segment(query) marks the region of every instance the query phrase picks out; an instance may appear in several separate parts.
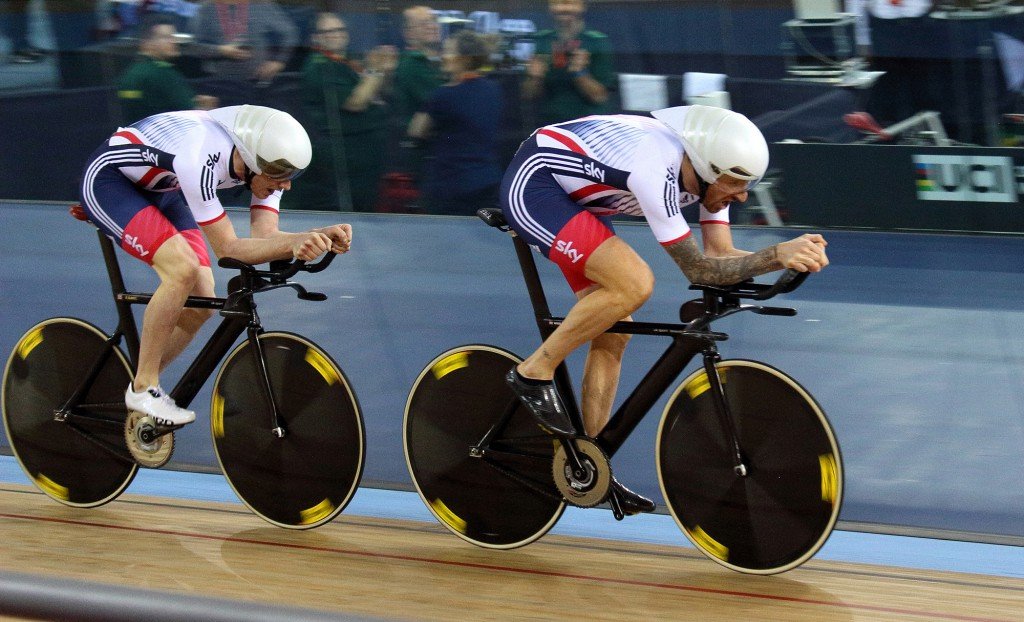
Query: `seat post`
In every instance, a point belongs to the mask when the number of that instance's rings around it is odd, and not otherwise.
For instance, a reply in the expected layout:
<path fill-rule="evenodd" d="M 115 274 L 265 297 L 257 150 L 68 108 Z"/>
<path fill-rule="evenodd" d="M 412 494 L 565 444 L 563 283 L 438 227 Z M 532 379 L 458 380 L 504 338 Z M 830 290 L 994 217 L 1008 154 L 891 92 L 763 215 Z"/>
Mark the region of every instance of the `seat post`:
<path fill-rule="evenodd" d="M 550 311 L 532 252 L 528 245 L 517 235 L 513 234 L 513 239 L 517 255 L 531 302 L 534 309 L 535 318 L 542 336 L 545 339 L 554 331 L 555 327 L 544 321 L 552 316 Z"/>
<path fill-rule="evenodd" d="M 137 367 L 140 341 L 136 324 L 131 309 L 131 304 L 121 299 L 121 295 L 125 294 L 126 290 L 122 273 L 113 243 L 103 232 L 97 229 L 97 233 L 107 270 L 119 320 L 118 325 L 118 330 L 124 337 L 133 369 Z"/>

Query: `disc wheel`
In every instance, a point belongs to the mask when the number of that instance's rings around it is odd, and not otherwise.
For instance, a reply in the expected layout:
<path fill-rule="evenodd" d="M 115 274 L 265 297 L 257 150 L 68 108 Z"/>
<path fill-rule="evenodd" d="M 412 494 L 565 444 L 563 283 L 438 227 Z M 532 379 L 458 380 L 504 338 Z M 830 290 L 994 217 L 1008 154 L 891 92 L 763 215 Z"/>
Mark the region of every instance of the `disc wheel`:
<path fill-rule="evenodd" d="M 732 447 L 718 414 L 705 372 L 701 370 L 686 378 L 668 402 L 657 436 L 657 459 L 659 479 L 666 503 L 677 523 L 695 546 L 716 562 L 740 572 L 766 575 L 793 569 L 814 555 L 826 541 L 837 521 L 843 494 L 842 462 L 835 436 L 825 415 L 809 393 L 783 372 L 756 361 L 726 360 L 717 366 L 737 432 L 747 475 L 736 474 Z"/>
<path fill-rule="evenodd" d="M 309 529 L 329 522 L 343 510 L 357 489 L 365 460 L 365 436 L 359 405 L 348 381 L 336 363 L 314 343 L 296 334 L 272 331 L 259 336 L 274 397 L 285 433 L 282 438 L 273 433 L 272 416 L 254 349 L 246 339 L 227 356 L 214 384 L 211 409 L 211 429 L 217 458 L 228 481 L 240 499 L 255 513 L 272 524 L 291 529 Z"/>
<path fill-rule="evenodd" d="M 551 473 L 555 439 L 542 431 L 504 382 L 504 375 L 522 360 L 508 351 L 485 345 L 466 345 L 444 352 L 426 366 L 412 387 L 406 406 L 403 434 L 407 464 L 418 493 L 440 523 L 461 538 L 482 548 L 507 549 L 526 545 L 547 533 L 564 511 L 565 504 L 553 483 Z M 509 417 L 478 455 L 471 453 L 490 430 L 499 424 L 505 414 Z"/>
<path fill-rule="evenodd" d="M 13 452 L 22 468 L 40 490 L 58 502 L 75 507 L 96 507 L 111 501 L 125 490 L 134 477 L 138 468 L 125 446 L 123 437 L 126 413 L 124 393 L 132 378 L 127 359 L 119 349 L 107 343 L 107 335 L 91 324 L 72 318 L 52 318 L 39 323 L 23 335 L 10 355 L 4 372 L 2 395 L 3 423 Z M 106 357 L 95 380 L 64 421 L 55 420 L 55 412 L 65 404 L 100 359 Z"/>

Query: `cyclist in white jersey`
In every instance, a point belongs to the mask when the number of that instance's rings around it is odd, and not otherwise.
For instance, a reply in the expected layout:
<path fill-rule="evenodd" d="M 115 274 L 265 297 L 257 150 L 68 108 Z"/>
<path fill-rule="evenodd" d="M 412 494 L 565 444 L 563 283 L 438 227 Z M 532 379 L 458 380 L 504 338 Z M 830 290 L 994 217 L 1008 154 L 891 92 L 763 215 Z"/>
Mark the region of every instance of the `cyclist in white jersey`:
<path fill-rule="evenodd" d="M 133 256 L 153 266 L 161 281 L 145 310 L 138 365 L 132 385 L 126 389 L 126 405 L 167 424 L 184 424 L 195 420 L 195 412 L 178 407 L 160 387 L 159 374 L 189 343 L 213 311 L 183 307 L 188 295 L 213 297 L 214 281 L 204 237 L 218 257 L 231 257 L 253 264 L 292 257 L 309 262 L 324 252 L 347 253 L 353 235 L 349 224 L 338 224 L 300 233 L 282 233 L 278 228 L 280 196 L 311 161 L 311 146 L 304 128 L 287 113 L 269 108 L 244 105 L 204 111 L 173 112 L 152 116 L 120 129 L 100 146 L 87 163 L 81 186 L 82 204 L 91 221 Z M 251 238 L 238 238 L 215 191 L 245 184 L 251 191 L 250 214 Z"/>
<path fill-rule="evenodd" d="M 653 111 L 653 118 L 631 115 L 592 116 L 540 128 L 522 144 L 503 180 L 501 198 L 504 215 L 517 234 L 559 266 L 579 299 L 562 322 L 537 350 L 509 372 L 506 380 L 540 424 L 553 433 L 576 434 L 552 381 L 557 366 L 578 347 L 590 343 L 584 371 L 581 409 L 587 436 L 595 437 L 608 422 L 620 375 L 621 359 L 630 336 L 603 332 L 618 321 L 627 320 L 652 295 L 653 273 L 639 255 L 613 232 L 611 214 L 644 216 L 654 235 L 692 283 L 727 285 L 782 268 L 816 272 L 828 265 L 824 237 L 811 233 L 752 253 L 734 248 L 729 225 L 729 204 L 746 200 L 748 190 L 766 173 L 769 150 L 761 132 L 743 115 L 724 109 L 702 106 L 686 106 Z M 625 514 L 654 511 L 655 503 L 613 481 L 621 494 Z M 698 202 L 704 252 L 698 248 L 681 209 Z"/>

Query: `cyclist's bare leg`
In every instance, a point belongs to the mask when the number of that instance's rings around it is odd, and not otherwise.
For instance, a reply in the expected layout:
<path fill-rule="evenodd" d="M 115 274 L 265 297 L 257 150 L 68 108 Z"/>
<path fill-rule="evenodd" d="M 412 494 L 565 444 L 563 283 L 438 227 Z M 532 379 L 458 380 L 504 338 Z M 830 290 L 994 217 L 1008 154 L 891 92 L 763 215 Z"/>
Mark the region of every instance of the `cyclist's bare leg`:
<path fill-rule="evenodd" d="M 623 354 L 631 335 L 604 333 L 591 341 L 583 372 L 581 408 L 586 435 L 596 437 L 607 423 L 610 416 L 620 377 Z M 622 320 L 631 321 L 631 315 Z"/>
<path fill-rule="evenodd" d="M 626 318 L 649 298 L 653 290 L 654 278 L 650 269 L 634 250 L 616 235 L 604 241 L 588 258 L 584 275 L 599 286 L 581 298 L 567 314 L 563 322 L 544 342 L 539 348 L 518 366 L 519 373 L 524 377 L 543 380 L 552 380 L 556 368 L 569 354 L 585 343 L 592 341 L 616 322 Z"/>
<path fill-rule="evenodd" d="M 181 313 L 165 348 L 160 367 L 161 372 L 177 357 L 194 338 L 204 323 L 213 315 L 214 311 L 210 309 L 184 308 Z M 200 266 L 196 285 L 189 294 L 193 296 L 214 297 L 214 279 L 211 267 Z"/>
<path fill-rule="evenodd" d="M 183 236 L 179 234 L 167 239 L 154 254 L 153 266 L 161 280 L 144 312 L 139 358 L 134 385 L 136 392 L 159 384 L 159 373 L 163 357 L 183 309 L 187 296 L 196 286 L 200 265 L 197 256 Z"/>
<path fill-rule="evenodd" d="M 540 348 L 518 366 L 520 376 L 542 380 L 552 380 L 556 368 L 570 353 L 584 343 L 592 342 L 586 365 L 583 393 L 584 422 L 588 435 L 596 434 L 606 423 L 618 382 L 622 353 L 628 340 L 621 336 L 604 334 L 615 322 L 625 319 L 648 300 L 653 290 L 654 276 L 646 263 L 620 238 L 614 236 L 604 241 L 588 258 L 583 274 L 597 285 L 582 291 L 579 299 L 556 330 L 547 338 Z M 630 490 L 613 477 L 611 484 L 615 493 L 613 505 L 627 515 L 656 510 L 654 502 Z M 558 409 L 533 409 L 534 417 L 548 429 L 564 433 L 572 429 Z"/>

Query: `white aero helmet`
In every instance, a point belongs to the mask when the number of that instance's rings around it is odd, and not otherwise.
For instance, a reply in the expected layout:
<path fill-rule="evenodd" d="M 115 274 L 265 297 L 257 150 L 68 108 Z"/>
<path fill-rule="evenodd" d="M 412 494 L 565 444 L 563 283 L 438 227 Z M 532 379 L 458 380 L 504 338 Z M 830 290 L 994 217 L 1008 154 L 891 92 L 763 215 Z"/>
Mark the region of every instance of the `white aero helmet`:
<path fill-rule="evenodd" d="M 312 155 L 311 143 L 307 133 L 300 123 L 288 113 L 268 107 L 249 105 L 243 105 L 216 109 L 209 113 L 229 134 L 248 168 L 256 174 L 263 174 L 274 179 L 291 179 L 297 176 L 309 165 Z"/>
<path fill-rule="evenodd" d="M 699 105 L 675 107 L 652 111 L 652 116 L 670 127 L 681 139 L 695 171 L 704 182 L 712 185 L 723 174 L 748 182 L 747 189 L 761 180 L 767 169 L 769 157 L 767 144 L 760 130 L 744 115 L 723 108 Z"/>

